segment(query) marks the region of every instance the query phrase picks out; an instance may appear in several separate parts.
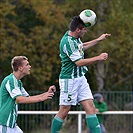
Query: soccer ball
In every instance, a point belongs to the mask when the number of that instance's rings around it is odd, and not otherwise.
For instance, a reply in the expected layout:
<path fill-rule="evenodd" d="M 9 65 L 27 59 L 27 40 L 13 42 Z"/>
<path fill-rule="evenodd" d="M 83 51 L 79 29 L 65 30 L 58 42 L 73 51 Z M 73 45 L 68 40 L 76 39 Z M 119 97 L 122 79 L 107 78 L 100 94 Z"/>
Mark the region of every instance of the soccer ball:
<path fill-rule="evenodd" d="M 92 27 L 96 22 L 97 17 L 96 16 L 95 12 L 91 10 L 87 9 L 85 10 L 83 10 L 80 14 L 79 16 L 82 21 L 84 22 L 85 26 L 90 27 Z"/>

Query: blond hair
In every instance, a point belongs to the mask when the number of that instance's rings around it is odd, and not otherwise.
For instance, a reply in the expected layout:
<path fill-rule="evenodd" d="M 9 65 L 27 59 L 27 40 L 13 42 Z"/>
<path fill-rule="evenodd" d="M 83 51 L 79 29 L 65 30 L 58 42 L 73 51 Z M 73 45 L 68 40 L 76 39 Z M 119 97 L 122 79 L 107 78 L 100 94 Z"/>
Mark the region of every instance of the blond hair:
<path fill-rule="evenodd" d="M 13 70 L 13 71 L 17 71 L 19 69 L 17 68 L 23 65 L 23 61 L 26 60 L 27 60 L 29 59 L 25 56 L 16 56 L 12 59 L 11 64 L 11 66 Z"/>

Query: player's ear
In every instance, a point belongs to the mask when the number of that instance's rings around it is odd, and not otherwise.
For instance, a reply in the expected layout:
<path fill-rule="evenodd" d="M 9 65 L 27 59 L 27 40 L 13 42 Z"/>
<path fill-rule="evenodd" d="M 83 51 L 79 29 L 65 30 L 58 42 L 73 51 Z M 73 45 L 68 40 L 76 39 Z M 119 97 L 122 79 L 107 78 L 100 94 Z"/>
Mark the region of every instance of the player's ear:
<path fill-rule="evenodd" d="M 78 27 L 76 30 L 76 32 L 80 32 L 81 31 Z"/>
<path fill-rule="evenodd" d="M 23 68 L 24 67 L 20 66 L 19 65 L 18 70 L 22 72 Z"/>

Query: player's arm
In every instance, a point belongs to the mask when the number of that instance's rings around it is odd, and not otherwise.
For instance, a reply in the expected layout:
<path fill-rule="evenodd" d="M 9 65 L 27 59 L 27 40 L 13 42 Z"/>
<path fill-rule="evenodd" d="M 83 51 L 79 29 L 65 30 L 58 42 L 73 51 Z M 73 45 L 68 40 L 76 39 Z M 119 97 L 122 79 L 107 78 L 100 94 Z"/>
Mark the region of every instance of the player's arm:
<path fill-rule="evenodd" d="M 107 33 L 105 34 L 103 34 L 99 37 L 98 38 L 91 41 L 90 41 L 83 43 L 83 46 L 84 50 L 85 50 L 95 45 L 99 42 L 105 39 L 110 36 L 112 35 Z"/>
<path fill-rule="evenodd" d="M 53 97 L 54 93 L 49 93 L 47 92 L 39 95 L 27 97 L 23 96 L 18 96 L 16 99 L 17 104 L 18 103 L 25 104 L 31 103 L 35 103 L 47 100 L 47 99 L 51 99 Z"/>
<path fill-rule="evenodd" d="M 108 58 L 108 54 L 107 53 L 103 53 L 101 54 L 98 56 L 97 56 L 90 58 L 85 59 L 81 59 L 75 62 L 76 65 L 80 67 L 82 66 L 86 66 L 98 61 L 105 60 Z"/>
<path fill-rule="evenodd" d="M 39 95 L 31 96 L 30 97 L 20 96 L 16 97 L 16 102 L 19 103 L 23 104 L 28 103 L 35 103 L 47 100 L 48 99 L 52 99 L 53 95 L 54 97 L 54 92 L 56 91 L 55 86 L 50 86 L 48 91 Z"/>

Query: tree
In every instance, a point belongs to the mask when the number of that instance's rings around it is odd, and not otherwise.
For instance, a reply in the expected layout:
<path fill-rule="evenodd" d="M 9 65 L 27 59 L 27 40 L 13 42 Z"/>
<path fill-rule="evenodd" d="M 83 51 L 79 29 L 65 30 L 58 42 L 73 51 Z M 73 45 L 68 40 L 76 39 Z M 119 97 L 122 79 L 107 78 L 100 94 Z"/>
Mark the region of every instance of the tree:
<path fill-rule="evenodd" d="M 58 86 L 58 78 L 60 70 L 59 45 L 60 40 L 65 31 L 68 30 L 69 23 L 73 16 L 77 15 L 83 10 L 88 8 L 94 10 L 97 15 L 97 23 L 92 28 L 88 28 L 88 33 L 82 38 L 82 42 L 90 40 L 99 36 L 103 33 L 107 32 L 113 35 L 108 39 L 93 48 L 86 51 L 85 56 L 90 57 L 98 55 L 102 52 L 109 52 L 109 59 L 104 62 L 99 62 L 96 64 L 88 66 L 89 71 L 86 75 L 88 79 L 91 86 L 92 90 L 100 90 L 98 91 L 107 90 L 131 90 L 131 86 L 133 74 L 133 69 L 131 64 L 133 64 L 133 59 L 132 40 L 131 36 L 133 35 L 131 22 L 133 18 L 132 12 L 132 8 L 133 4 L 131 0 L 116 0 L 109 1 L 101 0 L 93 1 L 83 0 L 85 1 L 77 0 L 62 0 L 64 1 L 56 0 L 49 0 L 45 1 L 31 0 L 28 1 L 24 0 L 19 1 L 17 0 L 7 0 L 5 1 L 1 1 L 0 15 L 1 19 L 0 18 L 1 25 L 0 30 L 1 34 L 0 38 L 1 42 L 0 52 L 1 50 L 0 62 L 0 81 L 11 71 L 10 62 L 12 57 L 16 55 L 25 55 L 28 57 L 32 67 L 31 71 L 31 75 L 23 79 L 24 85 L 32 90 L 44 90 L 48 85 L 55 84 Z"/>

